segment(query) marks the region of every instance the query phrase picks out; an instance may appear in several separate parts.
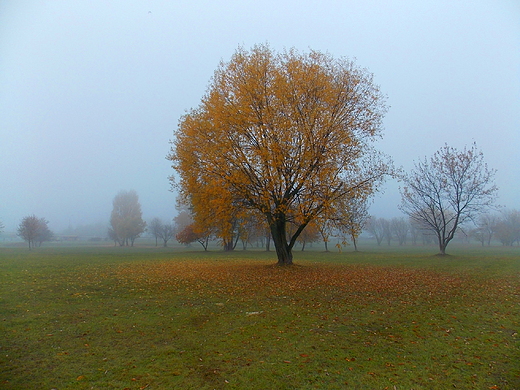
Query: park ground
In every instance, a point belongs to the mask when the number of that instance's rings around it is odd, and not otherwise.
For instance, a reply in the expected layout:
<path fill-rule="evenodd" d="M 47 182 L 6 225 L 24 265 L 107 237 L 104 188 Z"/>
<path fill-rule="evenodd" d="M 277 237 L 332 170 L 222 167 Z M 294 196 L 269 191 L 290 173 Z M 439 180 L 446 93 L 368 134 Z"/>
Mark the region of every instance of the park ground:
<path fill-rule="evenodd" d="M 295 253 L 295 267 L 276 267 L 274 253 L 256 250 L 230 252 L 146 247 L 126 248 L 103 246 L 22 248 L 0 247 L 0 331 L 3 335 L 0 347 L 0 389 L 424 389 L 520 389 L 520 248 L 488 247 L 453 245 L 451 256 L 435 257 L 432 248 L 364 247 L 362 251 L 324 252 L 318 249 Z"/>

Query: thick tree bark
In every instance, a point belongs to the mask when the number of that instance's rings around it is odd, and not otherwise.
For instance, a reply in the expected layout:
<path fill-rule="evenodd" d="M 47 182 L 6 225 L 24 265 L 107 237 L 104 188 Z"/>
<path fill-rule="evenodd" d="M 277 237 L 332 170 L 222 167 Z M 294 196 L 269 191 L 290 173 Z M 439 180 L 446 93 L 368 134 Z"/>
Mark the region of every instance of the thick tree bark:
<path fill-rule="evenodd" d="M 270 228 L 278 259 L 278 263 L 277 264 L 281 266 L 292 265 L 293 263 L 292 249 L 287 242 L 286 229 L 286 222 L 284 216 L 279 216 L 277 219 L 270 221 Z"/>
<path fill-rule="evenodd" d="M 439 248 L 440 250 L 439 255 L 446 255 L 446 247 L 447 245 L 443 243 L 440 243 Z"/>
<path fill-rule="evenodd" d="M 225 251 L 234 251 L 233 240 L 229 240 L 231 241 L 224 241 L 224 246 L 223 244 L 224 250 Z"/>

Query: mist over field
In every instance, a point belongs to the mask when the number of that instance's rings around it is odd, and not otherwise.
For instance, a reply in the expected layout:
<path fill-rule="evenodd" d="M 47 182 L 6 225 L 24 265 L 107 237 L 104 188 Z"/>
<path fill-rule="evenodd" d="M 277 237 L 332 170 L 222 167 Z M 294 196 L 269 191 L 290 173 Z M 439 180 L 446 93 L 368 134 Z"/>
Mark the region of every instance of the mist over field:
<path fill-rule="evenodd" d="M 167 221 L 177 214 L 168 176 L 174 173 L 165 157 L 180 117 L 189 109 L 198 105 L 220 60 L 228 61 L 237 48 L 266 42 L 277 51 L 293 47 L 303 51 L 313 49 L 341 57 L 356 58 L 356 64 L 372 72 L 390 107 L 384 121 L 385 131 L 378 148 L 393 157 L 396 166 L 409 170 L 414 161 L 431 155 L 445 144 L 459 148 L 476 143 L 491 168 L 497 169 L 498 202 L 508 208 L 520 209 L 520 156 L 520 3 L 514 0 L 448 1 L 292 1 L 237 1 L 203 2 L 135 1 L 41 2 L 29 1 L 0 2 L 0 218 L 6 232 L 14 232 L 23 217 L 30 214 L 46 218 L 53 232 L 86 225 L 108 226 L 113 198 L 121 190 L 134 190 L 138 193 L 145 221 L 157 217 Z M 400 216 L 398 182 L 388 181 L 384 194 L 377 194 L 370 213 L 383 217 Z"/>

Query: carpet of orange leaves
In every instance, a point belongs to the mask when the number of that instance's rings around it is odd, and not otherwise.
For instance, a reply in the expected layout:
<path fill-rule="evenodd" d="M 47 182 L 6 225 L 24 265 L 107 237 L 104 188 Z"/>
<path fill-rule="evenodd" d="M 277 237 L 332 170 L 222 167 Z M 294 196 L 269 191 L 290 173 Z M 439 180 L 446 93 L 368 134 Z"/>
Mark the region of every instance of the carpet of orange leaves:
<path fill-rule="evenodd" d="M 483 288 L 489 293 L 509 288 L 518 290 L 518 286 L 511 286 L 504 280 L 476 279 L 469 275 L 449 273 L 426 269 L 399 267 L 389 267 L 358 265 L 338 265 L 308 264 L 289 267 L 280 267 L 266 263 L 239 261 L 172 261 L 139 266 L 124 267 L 119 270 L 119 277 L 143 283 L 156 285 L 161 289 L 174 289 L 187 286 L 198 287 L 203 290 L 211 289 L 216 294 L 220 293 L 245 296 L 256 295 L 260 292 L 270 295 L 304 292 L 311 290 L 328 291 L 332 293 L 341 293 L 383 296 L 398 295 L 402 297 L 407 295 L 422 296 L 432 298 L 452 294 L 456 291 L 464 295 Z"/>

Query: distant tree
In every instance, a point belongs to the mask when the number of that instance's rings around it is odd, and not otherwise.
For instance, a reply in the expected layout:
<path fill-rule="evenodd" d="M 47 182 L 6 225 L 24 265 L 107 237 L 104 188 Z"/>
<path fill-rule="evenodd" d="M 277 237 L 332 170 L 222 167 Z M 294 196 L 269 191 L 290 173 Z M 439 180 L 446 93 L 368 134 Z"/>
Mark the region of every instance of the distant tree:
<path fill-rule="evenodd" d="M 39 218 L 34 215 L 27 216 L 23 218 L 17 230 L 17 234 L 23 239 L 28 242 L 29 248 L 30 249 L 38 244 L 40 246 L 45 241 L 51 241 L 53 238 L 53 234 L 48 227 L 48 222 L 43 218 Z"/>
<path fill-rule="evenodd" d="M 495 233 L 497 238 L 503 245 L 508 246 L 513 246 L 515 242 L 520 245 L 520 211 L 516 210 L 507 210 L 502 213 L 502 215 L 497 222 L 495 228 Z"/>
<path fill-rule="evenodd" d="M 41 246 L 43 242 L 48 241 L 52 241 L 54 238 L 54 233 L 50 230 L 48 226 L 48 222 L 44 218 L 40 218 L 40 225 L 36 239 L 38 246 Z"/>
<path fill-rule="evenodd" d="M 335 227 L 334 222 L 330 219 L 322 217 L 320 217 L 315 222 L 319 233 L 321 237 L 325 247 L 325 251 L 329 253 L 328 245 L 330 238 L 333 233 Z"/>
<path fill-rule="evenodd" d="M 368 218 L 366 225 L 366 231 L 370 233 L 376 240 L 378 246 L 381 245 L 382 240 L 385 238 L 385 232 L 386 220 L 383 218 L 379 218 L 372 216 Z"/>
<path fill-rule="evenodd" d="M 113 210 L 111 214 L 110 223 L 112 231 L 109 231 L 109 235 L 118 242 L 120 246 L 129 245 L 133 246 L 135 239 L 137 238 L 144 232 L 146 225 L 142 218 L 141 206 L 136 192 L 132 190 L 128 191 L 120 191 L 113 200 Z"/>
<path fill-rule="evenodd" d="M 386 241 L 388 246 L 390 246 L 393 237 L 392 230 L 391 221 L 384 218 L 381 218 L 380 224 L 381 222 L 382 226 L 383 232 L 383 237 Z"/>
<path fill-rule="evenodd" d="M 405 244 L 407 240 L 409 229 L 410 231 L 410 226 L 409 222 L 402 217 L 397 218 L 392 218 L 390 222 L 391 228 L 393 234 L 397 239 L 399 246 L 401 246 Z"/>
<path fill-rule="evenodd" d="M 445 255 L 447 246 L 454 237 L 457 230 L 461 225 L 475 218 L 494 204 L 496 198 L 497 188 L 493 181 L 495 172 L 487 167 L 482 152 L 478 151 L 474 143 L 471 148 L 465 148 L 461 151 L 446 145 L 434 154 L 429 161 L 425 159 L 415 164 L 414 169 L 407 175 L 403 176 L 404 187 L 401 191 L 402 199 L 401 210 L 418 223 L 421 227 L 434 233 L 437 239 L 441 256 Z"/>
<path fill-rule="evenodd" d="M 106 235 L 106 222 L 97 222 L 95 223 L 81 224 L 74 227 L 70 226 L 70 225 L 60 233 L 63 235 L 70 236 L 86 237 L 90 237 L 90 239 L 99 239 Z"/>
<path fill-rule="evenodd" d="M 315 223 L 311 222 L 306 227 L 302 232 L 298 238 L 298 242 L 302 245 L 302 249 L 300 250 L 304 251 L 307 243 L 310 243 L 318 241 L 320 234 L 318 229 Z"/>
<path fill-rule="evenodd" d="M 158 239 L 160 236 L 160 232 L 163 226 L 163 222 L 158 218 L 156 217 L 152 219 L 148 225 L 148 230 L 150 233 L 155 239 L 155 246 L 158 246 Z"/>
<path fill-rule="evenodd" d="M 421 234 L 421 230 L 415 221 L 409 219 L 408 221 L 410 238 L 412 242 L 413 245 L 416 245 L 418 239 Z"/>
<path fill-rule="evenodd" d="M 263 219 L 258 215 L 254 213 L 250 212 L 242 214 L 242 218 L 238 222 L 238 235 L 242 243 L 242 247 L 245 251 L 247 249 L 247 245 L 253 245 L 253 243 L 263 237 L 264 230 L 265 226 Z"/>
<path fill-rule="evenodd" d="M 196 229 L 194 224 L 186 226 L 176 234 L 176 239 L 179 243 L 183 244 L 188 245 L 196 241 L 200 243 L 203 247 L 206 252 L 207 250 L 211 234 L 207 233 L 208 234 L 199 233 Z"/>
<path fill-rule="evenodd" d="M 175 228 L 173 224 L 162 224 L 161 227 L 158 232 L 158 237 L 162 239 L 163 243 L 163 247 L 167 247 L 167 245 L 168 241 L 174 237 L 176 232 Z"/>
<path fill-rule="evenodd" d="M 189 210 L 185 209 L 181 209 L 178 214 L 178 215 L 174 217 L 174 221 L 176 229 L 179 231 L 183 230 L 185 227 L 194 223 L 194 220 Z"/>
<path fill-rule="evenodd" d="M 4 227 L 5 227 L 3 223 L 2 222 L 1 220 L 0 222 L 0 233 L 3 232 Z"/>
<path fill-rule="evenodd" d="M 366 198 L 376 190 L 390 170 L 386 157 L 375 150 L 373 142 L 381 135 L 382 119 L 386 111 L 385 98 L 366 70 L 345 59 L 336 59 L 316 51 L 305 53 L 289 50 L 279 54 L 274 52 L 266 45 L 259 45 L 248 51 L 239 48 L 228 63 L 222 62 L 214 75 L 210 86 L 200 105 L 182 117 L 168 158 L 180 176 L 179 189 L 192 206 L 196 220 L 212 219 L 221 223 L 217 233 L 229 244 L 234 241 L 229 233 L 236 233 L 234 221 L 243 219 L 240 213 L 244 210 L 257 210 L 269 226 L 276 251 L 279 265 L 292 265 L 292 250 L 299 236 L 310 222 L 321 215 L 332 214 L 339 201 L 346 198 Z M 288 224 L 298 224 L 292 235 L 288 235 Z"/>
<path fill-rule="evenodd" d="M 368 209 L 368 202 L 363 199 L 350 199 L 349 201 L 345 202 L 343 207 L 338 214 L 337 218 L 335 221 L 335 225 L 344 237 L 343 244 L 346 245 L 350 239 L 354 246 L 354 250 L 358 252 L 358 238 L 365 227 L 369 218 Z"/>
<path fill-rule="evenodd" d="M 109 227 L 107 232 L 108 238 L 114 241 L 114 246 L 117 246 L 119 243 L 119 238 L 117 234 L 113 228 L 111 227 Z"/>
<path fill-rule="evenodd" d="M 498 216 L 493 214 L 482 214 L 478 219 L 476 223 L 476 227 L 470 231 L 470 235 L 482 244 L 482 246 L 486 245 L 490 245 L 497 227 L 499 220 Z"/>

